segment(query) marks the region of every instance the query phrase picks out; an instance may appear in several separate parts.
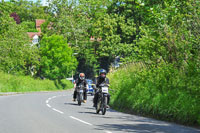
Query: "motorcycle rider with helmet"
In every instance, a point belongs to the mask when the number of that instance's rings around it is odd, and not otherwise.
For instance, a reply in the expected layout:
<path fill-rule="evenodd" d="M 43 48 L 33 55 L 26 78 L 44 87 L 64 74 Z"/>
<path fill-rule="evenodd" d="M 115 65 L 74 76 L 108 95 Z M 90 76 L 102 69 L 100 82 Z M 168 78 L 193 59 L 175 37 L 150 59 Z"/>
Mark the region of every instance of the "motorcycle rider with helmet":
<path fill-rule="evenodd" d="M 82 102 L 86 103 L 87 98 L 87 94 L 88 84 L 85 78 L 85 74 L 84 73 L 80 73 L 78 78 L 75 80 L 74 89 L 75 89 L 74 92 L 73 97 L 73 101 L 76 101 L 77 91 L 77 87 L 81 84 L 85 85 L 84 86 L 83 99 L 85 100 Z"/>
<path fill-rule="evenodd" d="M 99 76 L 96 78 L 95 82 L 96 86 L 94 86 L 95 92 L 94 98 L 93 101 L 94 104 L 93 107 L 97 107 L 97 105 L 99 94 L 99 89 L 98 89 L 100 84 L 104 83 L 105 84 L 109 86 L 109 80 L 110 79 L 106 78 L 106 73 L 107 73 L 105 69 L 101 69 L 99 72 Z M 108 103 L 107 104 L 109 104 L 110 98 L 110 94 L 108 93 L 107 97 L 108 95 Z M 108 105 L 106 106 L 109 107 Z"/>

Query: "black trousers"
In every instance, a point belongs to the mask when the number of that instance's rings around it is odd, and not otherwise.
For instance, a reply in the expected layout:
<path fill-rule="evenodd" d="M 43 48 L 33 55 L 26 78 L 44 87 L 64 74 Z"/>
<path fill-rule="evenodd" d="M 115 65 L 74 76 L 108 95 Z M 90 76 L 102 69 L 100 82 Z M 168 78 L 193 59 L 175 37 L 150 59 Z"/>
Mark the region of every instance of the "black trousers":
<path fill-rule="evenodd" d="M 83 99 L 86 100 L 87 100 L 87 93 L 85 88 L 83 91 Z M 73 95 L 73 98 L 76 99 L 77 97 L 76 98 L 77 94 L 76 88 Z"/>
<path fill-rule="evenodd" d="M 99 95 L 99 92 L 97 91 L 94 96 L 93 103 L 96 104 L 97 104 Z M 108 93 L 107 95 L 108 99 L 107 104 L 109 104 L 110 100 L 110 94 Z"/>

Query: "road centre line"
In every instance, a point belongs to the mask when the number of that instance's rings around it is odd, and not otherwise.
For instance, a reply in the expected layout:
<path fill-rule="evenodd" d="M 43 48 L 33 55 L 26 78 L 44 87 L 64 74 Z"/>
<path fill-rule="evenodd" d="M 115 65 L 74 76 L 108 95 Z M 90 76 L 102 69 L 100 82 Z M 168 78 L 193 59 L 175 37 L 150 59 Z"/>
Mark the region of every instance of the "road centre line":
<path fill-rule="evenodd" d="M 54 96 L 47 99 L 46 101 L 46 105 L 49 107 L 47 104 L 48 104 L 50 100 L 54 99 L 54 98 L 62 96 L 62 95 L 57 95 L 59 96 Z M 65 95 L 63 95 L 63 96 L 64 96 Z"/>
<path fill-rule="evenodd" d="M 93 125 L 80 119 L 76 118 L 72 116 L 68 116 L 71 118 L 78 121 L 91 126 Z"/>
<path fill-rule="evenodd" d="M 58 110 L 54 108 L 52 108 L 53 110 L 59 113 L 64 114 L 63 112 Z"/>
<path fill-rule="evenodd" d="M 63 96 L 67 96 L 65 95 L 60 95 L 58 96 L 54 96 L 50 98 L 49 97 L 47 101 L 46 99 L 46 105 L 53 110 L 61 114 L 63 114 L 65 113 L 61 111 L 51 107 L 51 104 L 50 106 L 49 101 L 57 97 Z M 72 116 L 68 116 L 71 118 L 78 121 L 88 125 L 93 126 L 92 124 L 77 118 Z M 105 130 L 106 133 L 112 133 L 112 132 Z"/>
<path fill-rule="evenodd" d="M 71 116 L 69 117 L 73 119 L 74 119 L 88 125 L 93 126 L 93 125 L 89 123 L 75 117 Z M 111 132 L 106 130 L 105 132 L 108 133 L 113 133 Z"/>
<path fill-rule="evenodd" d="M 52 107 L 48 104 L 45 104 L 50 108 Z"/>
<path fill-rule="evenodd" d="M 53 110 L 59 113 L 63 114 L 65 113 L 61 111 L 51 107 L 49 104 L 49 101 L 57 97 L 63 96 L 67 96 L 65 95 L 60 95 L 58 96 L 54 96 L 50 98 L 49 97 L 47 101 L 46 99 L 46 105 Z M 83 123 L 88 125 L 92 126 L 92 124 L 84 121 L 80 119 L 76 118 L 72 116 L 68 116 L 71 118 Z"/>

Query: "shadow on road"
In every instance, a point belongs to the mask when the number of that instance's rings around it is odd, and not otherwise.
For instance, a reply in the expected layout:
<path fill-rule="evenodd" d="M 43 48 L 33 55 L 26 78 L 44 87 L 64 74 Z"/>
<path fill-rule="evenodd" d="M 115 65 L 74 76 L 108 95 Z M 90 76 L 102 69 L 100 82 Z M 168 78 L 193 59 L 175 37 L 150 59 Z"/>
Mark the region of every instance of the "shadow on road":
<path fill-rule="evenodd" d="M 178 129 L 171 125 L 156 125 L 158 124 L 154 125 L 153 123 L 147 124 L 138 123 L 136 124 L 109 124 L 97 125 L 98 127 L 102 129 L 102 128 L 108 130 L 116 131 L 127 132 L 131 132 L 144 133 L 148 133 L 152 132 L 153 133 L 157 132 L 168 133 L 199 133 L 199 131 L 195 130 L 188 129 L 182 128 L 178 128 Z"/>
<path fill-rule="evenodd" d="M 95 109 L 94 107 L 84 107 L 84 109 L 96 110 Z"/>
<path fill-rule="evenodd" d="M 94 112 L 77 112 L 80 113 L 93 114 L 94 115 L 95 114 L 96 116 L 96 113 Z"/>
<path fill-rule="evenodd" d="M 122 116 L 120 117 L 118 116 L 110 118 L 108 119 L 113 119 L 113 122 L 108 124 L 96 125 L 98 127 L 97 130 L 99 129 L 103 129 L 115 131 L 128 132 L 146 133 L 153 133 L 157 132 L 168 133 L 199 133 L 200 131 L 199 129 L 191 128 L 175 124 L 169 123 L 164 122 L 142 117 L 134 116 L 126 115 L 128 116 Z M 118 124 L 117 121 L 124 121 L 123 124 L 121 123 Z"/>
<path fill-rule="evenodd" d="M 79 106 L 77 103 L 63 103 L 66 105 L 74 105 Z"/>

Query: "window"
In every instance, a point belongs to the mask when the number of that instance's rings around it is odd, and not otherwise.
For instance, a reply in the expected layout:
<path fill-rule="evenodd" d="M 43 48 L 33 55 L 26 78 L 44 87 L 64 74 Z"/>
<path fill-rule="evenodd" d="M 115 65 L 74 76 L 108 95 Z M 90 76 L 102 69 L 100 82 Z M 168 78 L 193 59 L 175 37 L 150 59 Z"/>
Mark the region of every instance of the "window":
<path fill-rule="evenodd" d="M 34 35 L 32 42 L 32 45 L 34 45 L 38 43 L 39 42 L 39 38 L 38 35 Z"/>

